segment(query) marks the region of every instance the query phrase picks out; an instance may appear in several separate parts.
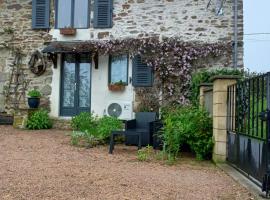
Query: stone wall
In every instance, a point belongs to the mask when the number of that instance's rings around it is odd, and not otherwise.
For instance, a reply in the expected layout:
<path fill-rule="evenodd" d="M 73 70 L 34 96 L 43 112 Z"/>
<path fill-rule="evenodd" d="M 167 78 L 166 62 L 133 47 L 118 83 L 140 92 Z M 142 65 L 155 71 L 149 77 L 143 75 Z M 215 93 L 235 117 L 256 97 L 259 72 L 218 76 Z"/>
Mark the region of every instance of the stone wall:
<path fill-rule="evenodd" d="M 125 37 L 138 37 L 154 35 L 170 37 L 178 37 L 186 41 L 194 41 L 194 40 L 207 42 L 226 41 L 232 39 L 233 31 L 233 1 L 231 0 L 225 2 L 223 10 L 223 15 L 219 16 L 215 15 L 215 0 L 207 11 L 206 7 L 209 0 L 127 0 L 114 0 L 114 14 L 113 21 L 114 25 L 112 29 L 105 30 L 102 32 L 99 30 L 95 30 L 91 28 L 90 32 L 93 38 L 102 38 L 108 35 L 110 38 Z M 242 14 L 240 11 L 240 17 Z"/>
<path fill-rule="evenodd" d="M 27 65 L 29 61 L 31 55 L 35 50 L 40 49 L 44 47 L 44 42 L 51 41 L 51 37 L 47 31 L 37 30 L 32 30 L 31 26 L 32 22 L 32 1 L 28 0 L 0 0 L 0 52 L 6 52 L 0 54 L 0 71 L 3 76 L 7 78 L 5 86 L 11 88 L 10 90 L 11 94 L 9 99 L 5 106 L 5 110 L 11 112 L 15 106 L 13 102 L 15 102 L 14 97 L 15 90 L 14 89 L 16 84 L 15 77 L 12 83 L 13 84 L 9 85 L 9 81 L 11 76 L 12 68 L 14 68 L 15 52 L 18 51 L 22 54 L 22 63 L 20 67 L 22 73 L 19 77 L 25 79 L 26 81 L 30 81 L 29 85 L 27 86 L 27 90 L 37 88 L 44 92 L 44 98 L 42 104 L 47 106 L 50 93 L 50 88 L 49 90 L 51 79 L 51 67 L 49 66 L 46 72 L 40 78 L 31 73 Z M 23 109 L 26 105 L 26 98 L 23 94 L 19 107 Z M 19 84 L 17 92 L 19 93 L 23 93 L 23 89 L 21 84 Z M 4 85 L 0 82 L 1 87 Z"/>
<path fill-rule="evenodd" d="M 91 25 L 89 29 L 85 30 L 77 30 L 86 33 L 88 39 L 110 39 L 132 37 L 148 37 L 152 36 L 167 37 L 176 37 L 184 41 L 197 41 L 205 43 L 213 43 L 221 41 L 226 42 L 233 42 L 233 0 L 226 1 L 223 10 L 223 15 L 217 16 L 214 11 L 216 6 L 212 5 L 207 11 L 206 6 L 209 0 L 114 0 L 113 21 L 113 28 L 109 29 L 93 29 L 93 0 L 91 0 Z M 42 76 L 38 77 L 30 72 L 27 65 L 29 61 L 31 53 L 38 49 L 44 48 L 44 42 L 48 42 L 53 39 L 54 5 L 54 1 L 51 2 L 51 31 L 41 30 L 31 30 L 32 0 L 0 0 L 0 49 L 6 53 L 1 53 L 0 60 L 0 72 L 5 72 L 4 77 L 8 76 L 12 70 L 12 63 L 14 60 L 14 54 L 11 49 L 19 49 L 23 54 L 22 67 L 25 78 L 31 82 L 26 89 L 38 88 L 44 95 L 42 104 L 48 107 L 51 93 L 52 71 L 52 66 L 48 65 L 46 72 Z M 239 39 L 240 43 L 239 56 L 239 65 L 242 66 L 243 52 L 242 38 L 243 36 L 243 16 L 242 1 L 239 0 Z M 225 66 L 224 59 L 220 58 L 216 59 L 199 61 L 193 65 L 197 68 L 217 66 Z M 0 94 L 3 86 L 3 78 L 0 77 Z M 6 104 L 6 110 L 12 110 L 12 105 Z M 25 102 L 21 102 L 21 107 L 25 107 Z M 0 109 L 3 100 L 0 99 Z M 76 37 L 70 39 L 80 39 Z"/>
<path fill-rule="evenodd" d="M 214 142 L 213 157 L 214 162 L 225 162 L 227 154 L 227 114 L 228 116 L 227 109 L 227 102 L 228 86 L 235 84 L 240 77 L 231 75 L 220 75 L 212 77 L 213 83 L 209 84 L 205 83 L 200 85 L 200 106 L 208 108 L 207 107 L 211 106 L 213 122 L 213 138 Z M 206 106 L 205 105 L 205 101 L 207 101 L 206 97 L 208 92 L 211 87 L 212 93 L 212 99 L 210 103 Z"/>
<path fill-rule="evenodd" d="M 4 111 L 5 102 L 4 85 L 5 83 L 8 79 L 8 73 L 4 71 L 4 67 L 6 62 L 6 57 L 8 56 L 9 52 L 4 49 L 3 50 L 0 46 L 0 113 Z"/>

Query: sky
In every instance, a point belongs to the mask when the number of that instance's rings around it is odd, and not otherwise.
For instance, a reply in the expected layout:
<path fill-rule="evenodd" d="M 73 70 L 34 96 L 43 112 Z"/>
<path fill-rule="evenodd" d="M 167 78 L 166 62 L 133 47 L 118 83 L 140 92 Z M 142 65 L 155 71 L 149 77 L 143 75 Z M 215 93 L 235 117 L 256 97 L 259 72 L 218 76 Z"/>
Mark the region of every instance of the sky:
<path fill-rule="evenodd" d="M 269 11 L 270 5 L 270 0 L 243 0 L 244 4 L 244 64 L 246 69 L 250 69 L 251 71 L 260 72 L 270 72 L 270 9 Z M 265 32 L 267 34 L 261 34 Z"/>

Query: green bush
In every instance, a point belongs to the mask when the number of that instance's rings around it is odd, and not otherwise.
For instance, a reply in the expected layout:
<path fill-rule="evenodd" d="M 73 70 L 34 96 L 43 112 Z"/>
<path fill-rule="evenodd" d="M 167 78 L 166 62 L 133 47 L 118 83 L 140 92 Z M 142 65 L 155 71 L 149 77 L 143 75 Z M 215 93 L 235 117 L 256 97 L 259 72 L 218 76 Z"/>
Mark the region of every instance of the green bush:
<path fill-rule="evenodd" d="M 105 140 L 110 138 L 111 131 L 116 130 L 122 129 L 123 128 L 122 123 L 120 120 L 114 117 L 104 116 L 98 120 L 97 131 L 97 135 L 99 139 Z"/>
<path fill-rule="evenodd" d="M 26 126 L 29 129 L 35 130 L 44 129 L 48 129 L 52 128 L 52 122 L 48 115 L 48 112 L 45 110 L 41 110 L 34 112 L 29 118 L 27 121 Z"/>
<path fill-rule="evenodd" d="M 28 95 L 29 97 L 36 98 L 41 97 L 41 93 L 37 90 L 34 89 L 30 91 L 29 90 Z"/>
<path fill-rule="evenodd" d="M 148 145 L 148 146 L 139 150 L 138 149 L 137 155 L 137 159 L 140 161 L 149 161 L 153 155 L 154 154 L 154 150 L 152 146 Z"/>
<path fill-rule="evenodd" d="M 72 118 L 71 125 L 72 129 L 76 131 L 80 131 L 83 132 L 87 131 L 90 134 L 95 136 L 97 133 L 97 117 L 92 114 L 94 113 L 84 112 L 83 112 L 78 115 Z"/>
<path fill-rule="evenodd" d="M 88 131 L 80 132 L 82 131 L 73 131 L 71 134 L 71 144 L 75 146 L 83 146 L 88 147 L 90 148 L 95 146 L 101 143 L 100 142 L 100 141 L 96 139 L 93 135 L 89 134 Z"/>
<path fill-rule="evenodd" d="M 78 115 L 72 118 L 71 125 L 74 131 L 71 135 L 71 144 L 76 145 L 80 143 L 87 143 L 84 145 L 89 146 L 95 146 L 97 142 L 98 143 L 103 143 L 107 140 L 109 139 L 112 130 L 118 130 L 122 128 L 122 122 L 116 118 L 112 117 L 105 116 L 101 118 L 97 118 L 99 117 L 93 115 L 93 113 L 91 113 L 83 112 Z"/>
<path fill-rule="evenodd" d="M 172 108 L 163 108 L 162 112 L 163 118 L 164 126 L 162 130 L 163 134 L 164 150 L 168 156 L 167 157 L 171 160 L 176 159 L 183 144 L 186 143 L 188 144 L 193 152 L 195 152 L 197 159 L 207 159 L 211 157 L 213 145 L 212 136 L 212 119 L 208 115 L 206 111 L 193 106 L 187 106 L 181 107 L 177 106 Z"/>
<path fill-rule="evenodd" d="M 214 69 L 202 70 L 193 74 L 192 73 L 191 86 L 191 96 L 190 98 L 193 105 L 198 105 L 199 89 L 199 85 L 203 83 L 211 83 L 211 77 L 215 76 L 216 75 L 235 75 L 244 76 L 244 72 L 240 70 L 236 69 L 228 68 L 218 68 Z M 248 76 L 249 76 L 247 72 L 246 74 Z"/>

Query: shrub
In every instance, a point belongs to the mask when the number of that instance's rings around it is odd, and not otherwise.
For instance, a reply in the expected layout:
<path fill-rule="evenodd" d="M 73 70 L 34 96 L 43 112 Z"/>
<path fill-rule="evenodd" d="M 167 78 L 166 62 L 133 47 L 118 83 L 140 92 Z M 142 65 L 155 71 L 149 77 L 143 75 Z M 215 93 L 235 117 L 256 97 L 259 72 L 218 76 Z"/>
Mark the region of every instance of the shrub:
<path fill-rule="evenodd" d="M 29 90 L 28 95 L 29 97 L 36 98 L 41 97 L 41 93 L 37 90 L 34 89 L 30 91 Z"/>
<path fill-rule="evenodd" d="M 94 116 L 93 113 L 83 112 L 78 115 L 72 118 L 71 125 L 72 129 L 76 131 L 86 132 L 86 131 L 90 134 L 95 136 L 97 133 L 97 117 Z"/>
<path fill-rule="evenodd" d="M 174 161 L 179 154 L 182 144 L 186 143 L 190 146 L 191 150 L 195 152 L 197 159 L 206 159 L 211 157 L 213 145 L 212 136 L 212 121 L 208 114 L 205 110 L 193 106 L 189 106 L 181 107 L 177 106 L 172 108 L 163 108 L 163 118 L 164 126 L 162 130 L 164 143 L 164 150 L 167 154 L 169 159 Z"/>
<path fill-rule="evenodd" d="M 81 143 L 86 143 L 83 145 L 90 146 L 94 146 L 98 144 L 99 143 L 104 143 L 104 141 L 109 139 L 112 130 L 118 130 L 122 128 L 122 122 L 116 118 L 112 117 L 105 116 L 101 118 L 97 118 L 99 117 L 93 115 L 93 113 L 92 113 L 83 112 L 78 115 L 72 118 L 72 120 L 71 125 L 74 131 L 71 135 L 71 144 L 75 145 L 79 145 Z"/>
<path fill-rule="evenodd" d="M 48 112 L 45 110 L 41 110 L 34 112 L 29 118 L 27 121 L 26 126 L 29 129 L 35 130 L 44 129 L 48 129 L 52 128 L 52 122 L 48 115 Z"/>
<path fill-rule="evenodd" d="M 119 130 L 119 129 L 123 128 L 122 123 L 120 120 L 114 117 L 104 116 L 105 117 L 100 118 L 98 122 L 97 129 L 97 134 L 98 138 L 104 140 L 109 139 L 111 132 L 111 131 L 115 130 Z"/>
<path fill-rule="evenodd" d="M 99 141 L 92 135 L 87 132 L 89 131 L 80 132 L 82 131 L 73 131 L 71 134 L 71 144 L 75 146 L 85 146 L 91 148 L 89 147 L 93 147 L 99 144 L 101 142 Z"/>
<path fill-rule="evenodd" d="M 244 72 L 240 70 L 236 69 L 228 68 L 217 68 L 215 69 L 202 70 L 193 74 L 192 73 L 191 86 L 191 98 L 190 96 L 191 102 L 195 105 L 197 105 L 199 101 L 198 102 L 199 92 L 199 85 L 202 83 L 209 83 L 211 82 L 210 78 L 216 75 L 235 75 L 244 76 Z M 246 75 L 246 76 L 250 76 L 247 72 Z"/>
<path fill-rule="evenodd" d="M 149 145 L 148 146 L 142 149 L 138 150 L 137 155 L 137 159 L 140 161 L 147 161 L 151 159 L 151 155 L 152 157 L 154 153 L 153 147 Z"/>

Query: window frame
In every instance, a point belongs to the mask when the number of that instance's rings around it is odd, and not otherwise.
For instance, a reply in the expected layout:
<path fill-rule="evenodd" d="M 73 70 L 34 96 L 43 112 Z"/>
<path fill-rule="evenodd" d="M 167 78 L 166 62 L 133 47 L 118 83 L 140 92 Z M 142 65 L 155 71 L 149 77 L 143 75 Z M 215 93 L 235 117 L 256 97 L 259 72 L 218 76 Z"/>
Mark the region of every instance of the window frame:
<path fill-rule="evenodd" d="M 113 84 L 111 81 L 111 77 L 112 73 L 111 75 L 112 69 L 112 57 L 117 56 L 115 55 L 109 55 L 109 63 L 108 78 L 108 84 Z M 129 83 L 129 54 L 121 54 L 123 55 L 118 55 L 121 56 L 126 55 L 127 57 L 127 66 L 126 64 L 127 71 L 126 78 L 126 82 L 123 82 L 123 83 L 126 87 Z"/>
<path fill-rule="evenodd" d="M 69 28 L 80 29 L 89 29 L 90 27 L 90 18 L 91 12 L 90 7 L 91 2 L 92 1 L 88 0 L 88 4 L 87 15 L 88 16 L 87 21 L 87 26 L 83 28 L 75 28 L 74 25 L 74 20 L 75 8 L 74 4 L 75 6 L 75 0 L 71 0 L 71 27 Z M 62 29 L 64 28 L 59 28 L 58 23 L 58 10 L 59 0 L 55 0 L 55 29 Z"/>

